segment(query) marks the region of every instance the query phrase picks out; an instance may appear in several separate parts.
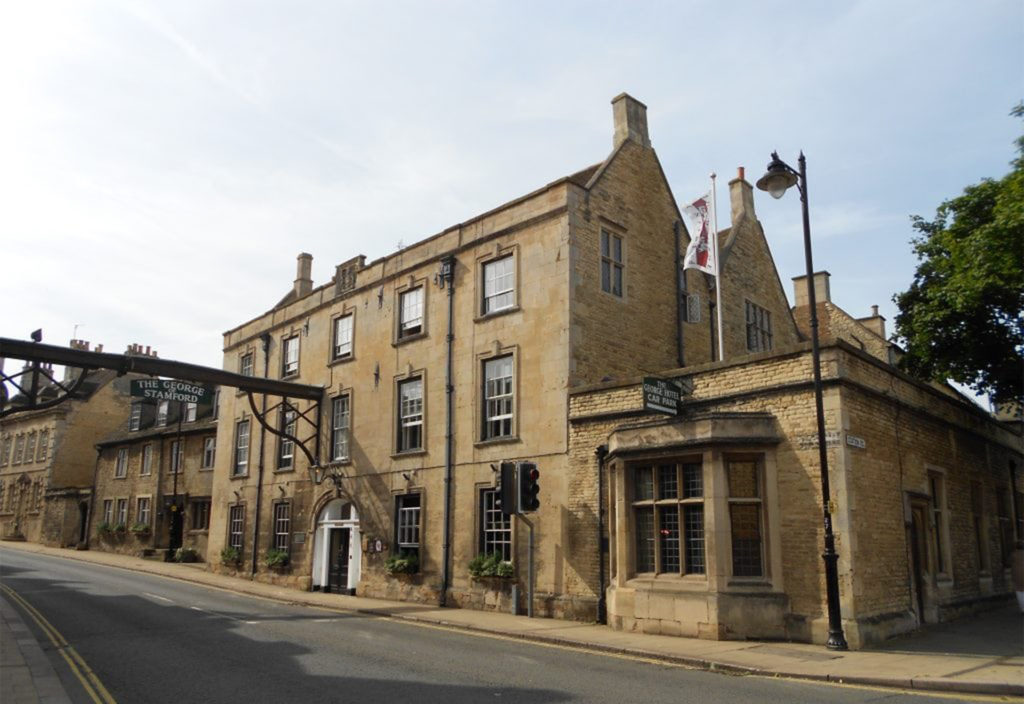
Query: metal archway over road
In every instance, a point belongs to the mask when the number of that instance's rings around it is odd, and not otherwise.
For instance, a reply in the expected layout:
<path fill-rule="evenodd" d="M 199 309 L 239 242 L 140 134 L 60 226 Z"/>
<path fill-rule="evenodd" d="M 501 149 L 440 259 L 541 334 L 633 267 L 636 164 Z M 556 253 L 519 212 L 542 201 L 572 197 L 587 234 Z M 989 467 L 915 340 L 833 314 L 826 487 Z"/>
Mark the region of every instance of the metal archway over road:
<path fill-rule="evenodd" d="M 115 371 L 121 376 L 129 373 L 237 388 L 246 393 L 254 416 L 263 427 L 274 434 L 292 440 L 306 455 L 315 481 L 322 478 L 319 472 L 320 466 L 321 409 L 324 390 L 316 386 L 243 375 L 200 365 L 129 354 L 124 355 L 80 350 L 28 341 L 0 338 L 0 359 L 18 359 L 27 362 L 23 369 L 9 374 L 0 369 L 0 419 L 13 413 L 40 410 L 55 406 L 79 394 L 90 373 L 102 369 Z M 312 428 L 312 433 L 303 438 L 286 433 L 266 420 L 278 408 L 292 411 Z M 63 382 L 55 378 L 49 366 L 54 364 L 81 369 L 73 381 Z M 261 410 L 255 403 L 254 394 L 278 397 L 278 402 Z M 312 402 L 310 407 L 303 412 L 290 403 L 289 398 Z M 11 400 L 7 396 L 7 383 L 17 389 L 17 394 Z"/>

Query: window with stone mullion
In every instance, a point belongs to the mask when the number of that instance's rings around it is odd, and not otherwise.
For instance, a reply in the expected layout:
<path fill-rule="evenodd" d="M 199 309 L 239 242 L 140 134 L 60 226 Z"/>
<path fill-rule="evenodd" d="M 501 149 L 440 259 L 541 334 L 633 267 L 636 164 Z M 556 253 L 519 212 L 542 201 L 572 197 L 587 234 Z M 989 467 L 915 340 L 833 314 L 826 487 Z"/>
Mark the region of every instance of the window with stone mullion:
<path fill-rule="evenodd" d="M 663 463 L 656 466 L 640 466 L 633 470 L 633 498 L 637 573 L 678 574 L 701 574 L 705 573 L 703 510 L 702 465 L 698 463 Z"/>

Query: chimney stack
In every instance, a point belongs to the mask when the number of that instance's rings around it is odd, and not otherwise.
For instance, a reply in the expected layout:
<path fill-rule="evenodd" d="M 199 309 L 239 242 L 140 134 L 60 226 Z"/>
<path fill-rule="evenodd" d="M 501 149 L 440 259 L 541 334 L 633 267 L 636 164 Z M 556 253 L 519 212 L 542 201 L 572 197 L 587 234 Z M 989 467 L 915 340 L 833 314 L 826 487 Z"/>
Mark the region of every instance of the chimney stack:
<path fill-rule="evenodd" d="M 312 285 L 311 270 L 313 258 L 311 254 L 305 253 L 300 253 L 297 258 L 297 276 L 294 282 L 294 291 L 298 299 L 309 294 L 312 290 Z"/>
<path fill-rule="evenodd" d="M 885 318 L 879 314 L 879 307 L 876 305 L 871 305 L 871 315 L 867 317 L 858 319 L 862 325 L 882 338 L 886 339 L 885 322 Z"/>
<path fill-rule="evenodd" d="M 648 132 L 646 110 L 646 106 L 624 92 L 611 100 L 613 107 L 614 129 L 613 148 L 618 148 L 624 141 L 632 141 L 642 146 L 651 147 Z"/>
<path fill-rule="evenodd" d="M 739 166 L 736 178 L 729 183 L 731 221 L 734 226 L 744 218 L 748 218 L 752 221 L 757 220 L 754 208 L 753 191 L 751 184 L 745 180 L 745 167 Z"/>
<path fill-rule="evenodd" d="M 814 272 L 814 282 L 816 303 L 820 304 L 827 302 L 831 302 L 830 295 L 830 274 L 826 271 Z M 797 308 L 809 305 L 809 299 L 806 278 L 806 274 L 801 276 L 793 277 L 795 304 Z"/>

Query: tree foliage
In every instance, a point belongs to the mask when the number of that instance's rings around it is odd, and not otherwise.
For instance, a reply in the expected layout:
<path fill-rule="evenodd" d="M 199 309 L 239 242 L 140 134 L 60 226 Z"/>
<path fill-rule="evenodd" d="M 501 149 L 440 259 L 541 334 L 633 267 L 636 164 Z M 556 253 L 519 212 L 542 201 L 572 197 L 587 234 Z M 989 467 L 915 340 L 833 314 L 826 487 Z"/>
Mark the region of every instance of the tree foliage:
<path fill-rule="evenodd" d="M 940 205 L 932 222 L 914 215 L 913 226 L 919 234 L 911 241 L 919 261 L 910 289 L 893 297 L 900 311 L 896 317 L 896 336 L 906 351 L 900 366 L 923 379 L 952 379 L 988 396 L 997 404 L 1021 402 L 1024 395 L 1024 222 L 1024 136 L 1017 138 L 1017 156 L 1011 163 L 1014 169 L 1000 180 L 985 179 L 966 188 L 963 194 Z M 1012 115 L 1024 118 L 1024 102 L 1013 109 Z"/>

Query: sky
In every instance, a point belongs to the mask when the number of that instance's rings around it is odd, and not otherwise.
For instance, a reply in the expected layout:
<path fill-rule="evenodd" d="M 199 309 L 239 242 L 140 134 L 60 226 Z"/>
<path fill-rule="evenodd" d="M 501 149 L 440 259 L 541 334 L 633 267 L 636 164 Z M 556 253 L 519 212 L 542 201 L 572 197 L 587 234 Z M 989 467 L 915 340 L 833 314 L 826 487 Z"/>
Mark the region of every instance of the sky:
<path fill-rule="evenodd" d="M 267 311 L 292 287 L 298 252 L 312 253 L 314 286 L 329 282 L 335 265 L 361 253 L 372 261 L 603 159 L 612 150 L 612 98 L 625 91 L 647 105 L 650 137 L 680 204 L 705 193 L 711 172 L 719 174 L 719 226 L 729 226 L 727 183 L 743 165 L 752 184 L 763 172 L 773 150 L 792 165 L 805 152 L 815 269 L 831 272 L 832 301 L 857 317 L 878 305 L 891 333 L 896 311 L 891 297 L 910 286 L 915 268 L 910 215 L 931 219 L 938 205 L 983 178 L 1005 175 L 1023 124 L 1008 113 L 1024 96 L 1024 5 L 1018 0 L 675 2 L 355 2 L 300 0 L 112 2 L 34 0 L 2 4 L 0 21 L 0 337 L 23 339 L 40 327 L 46 343 L 66 345 L 73 335 L 120 354 L 131 342 L 154 347 L 162 358 L 221 367 L 222 333 Z M 755 204 L 790 300 L 791 278 L 804 272 L 800 205 L 795 192 L 777 201 L 755 190 Z"/>

